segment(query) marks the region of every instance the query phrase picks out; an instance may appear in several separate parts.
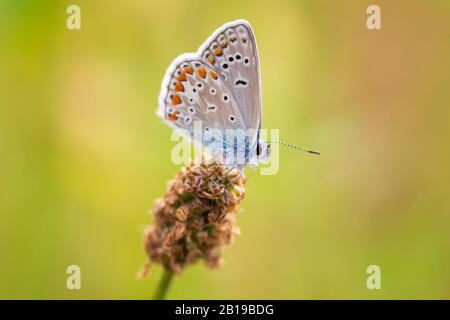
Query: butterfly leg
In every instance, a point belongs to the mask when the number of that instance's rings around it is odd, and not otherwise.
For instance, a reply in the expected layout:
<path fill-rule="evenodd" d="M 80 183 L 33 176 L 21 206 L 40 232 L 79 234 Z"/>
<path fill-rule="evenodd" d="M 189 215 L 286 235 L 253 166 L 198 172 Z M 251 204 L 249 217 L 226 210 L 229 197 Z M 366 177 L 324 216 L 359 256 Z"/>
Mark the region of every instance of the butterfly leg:
<path fill-rule="evenodd" d="M 253 174 L 257 172 L 258 166 L 259 165 L 253 164 L 252 164 L 247 167 L 254 169 L 245 177 L 244 182 L 244 183 L 247 182 L 247 181 Z"/>

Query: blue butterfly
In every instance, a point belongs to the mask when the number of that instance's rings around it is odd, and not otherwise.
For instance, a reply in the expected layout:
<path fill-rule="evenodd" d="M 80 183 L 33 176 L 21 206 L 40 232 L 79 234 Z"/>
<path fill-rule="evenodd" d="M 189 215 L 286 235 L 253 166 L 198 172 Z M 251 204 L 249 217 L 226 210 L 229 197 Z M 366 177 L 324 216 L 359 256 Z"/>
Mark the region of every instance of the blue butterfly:
<path fill-rule="evenodd" d="M 184 129 L 195 142 L 205 146 L 209 153 L 226 164 L 241 169 L 246 166 L 256 166 L 262 161 L 266 160 L 270 154 L 270 144 L 261 141 L 260 137 L 262 121 L 262 107 L 259 57 L 254 33 L 249 23 L 244 20 L 237 20 L 225 24 L 216 30 L 200 47 L 196 53 L 185 53 L 176 58 L 169 67 L 163 80 L 159 100 L 158 115 L 174 129 Z"/>
<path fill-rule="evenodd" d="M 159 102 L 158 115 L 164 119 L 170 126 L 187 130 L 194 141 L 208 147 L 210 152 L 220 156 L 224 159 L 235 159 L 230 164 L 234 165 L 245 166 L 253 164 L 258 165 L 258 157 L 268 157 L 270 150 L 270 144 L 260 142 L 259 133 L 261 128 L 262 118 L 261 85 L 258 53 L 254 33 L 249 23 L 244 20 L 237 20 L 225 24 L 214 32 L 200 47 L 197 53 L 185 53 L 176 58 L 169 67 L 163 80 Z M 197 136 L 194 131 L 196 122 L 201 125 L 201 134 Z M 240 162 L 236 157 L 238 150 L 242 150 Z"/>

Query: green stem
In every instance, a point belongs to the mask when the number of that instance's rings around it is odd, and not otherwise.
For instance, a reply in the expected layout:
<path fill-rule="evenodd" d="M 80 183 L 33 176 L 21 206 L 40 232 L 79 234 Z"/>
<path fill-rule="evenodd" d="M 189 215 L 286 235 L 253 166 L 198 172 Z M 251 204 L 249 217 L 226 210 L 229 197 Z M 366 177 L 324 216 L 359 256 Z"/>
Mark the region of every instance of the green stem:
<path fill-rule="evenodd" d="M 157 291 L 156 291 L 154 296 L 154 300 L 164 300 L 168 290 L 170 286 L 170 284 L 174 274 L 172 271 L 165 269 L 164 268 L 164 272 L 158 286 Z"/>

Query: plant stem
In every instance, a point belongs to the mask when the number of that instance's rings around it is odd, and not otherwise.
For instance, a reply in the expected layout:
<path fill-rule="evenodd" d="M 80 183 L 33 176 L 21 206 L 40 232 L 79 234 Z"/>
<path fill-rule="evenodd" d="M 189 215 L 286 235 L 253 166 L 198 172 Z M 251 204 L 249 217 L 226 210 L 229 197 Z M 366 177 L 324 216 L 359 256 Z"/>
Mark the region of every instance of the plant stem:
<path fill-rule="evenodd" d="M 157 291 L 156 291 L 154 296 L 154 300 L 164 300 L 170 285 L 172 279 L 174 274 L 172 271 L 165 269 L 164 268 L 164 272 L 158 286 Z"/>

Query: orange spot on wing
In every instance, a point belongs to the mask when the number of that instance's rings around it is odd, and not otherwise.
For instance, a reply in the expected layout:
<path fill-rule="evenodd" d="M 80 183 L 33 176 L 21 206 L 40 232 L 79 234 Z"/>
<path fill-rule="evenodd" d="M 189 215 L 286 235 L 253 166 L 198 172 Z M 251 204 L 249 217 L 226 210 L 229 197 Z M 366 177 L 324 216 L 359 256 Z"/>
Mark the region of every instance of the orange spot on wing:
<path fill-rule="evenodd" d="M 177 94 L 173 95 L 171 101 L 173 105 L 177 105 L 181 103 L 182 102 L 181 98 L 177 95 L 175 95 Z"/>
<path fill-rule="evenodd" d="M 191 66 L 189 66 L 185 68 L 184 67 L 184 71 L 187 73 L 192 75 L 193 73 L 193 68 Z"/>
<path fill-rule="evenodd" d="M 221 48 L 217 48 L 214 50 L 214 54 L 217 56 L 221 56 L 223 53 Z"/>
<path fill-rule="evenodd" d="M 183 72 L 179 73 L 181 74 L 176 78 L 178 81 L 185 81 L 187 80 L 186 77 L 185 73 Z"/>
<path fill-rule="evenodd" d="M 174 91 L 183 91 L 184 93 L 184 86 L 179 82 L 177 82 L 174 89 L 176 90 Z"/>
<path fill-rule="evenodd" d="M 177 110 L 172 113 L 168 114 L 168 119 L 172 121 L 174 121 L 178 120 L 178 115 L 181 113 Z"/>
<path fill-rule="evenodd" d="M 221 48 L 225 48 L 229 45 L 228 44 L 227 40 L 224 40 L 219 44 Z"/>
<path fill-rule="evenodd" d="M 211 77 L 215 80 L 217 80 L 218 77 L 217 74 L 213 71 L 211 69 L 209 73 Z"/>
<path fill-rule="evenodd" d="M 215 58 L 211 55 L 209 56 L 207 57 L 209 58 L 207 58 L 210 63 L 214 64 L 215 60 Z"/>
<path fill-rule="evenodd" d="M 201 67 L 197 69 L 197 71 L 198 75 L 202 78 L 205 78 L 206 74 L 206 71 L 204 67 Z"/>

